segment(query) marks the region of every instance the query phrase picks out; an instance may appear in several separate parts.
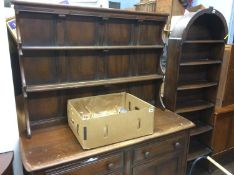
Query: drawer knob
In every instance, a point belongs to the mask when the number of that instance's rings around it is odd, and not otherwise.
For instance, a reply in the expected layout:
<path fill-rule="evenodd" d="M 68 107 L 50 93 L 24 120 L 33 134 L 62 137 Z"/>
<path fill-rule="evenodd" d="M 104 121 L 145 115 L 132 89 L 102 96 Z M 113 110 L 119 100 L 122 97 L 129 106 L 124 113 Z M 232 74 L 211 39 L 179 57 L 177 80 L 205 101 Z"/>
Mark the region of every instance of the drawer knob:
<path fill-rule="evenodd" d="M 114 168 L 114 164 L 113 163 L 109 163 L 107 166 L 109 170 L 113 169 Z"/>
<path fill-rule="evenodd" d="M 175 145 L 176 150 L 177 149 L 180 148 L 181 145 L 180 142 L 176 142 Z"/>
<path fill-rule="evenodd" d="M 149 158 L 150 154 L 150 152 L 146 151 L 144 154 L 145 158 Z"/>

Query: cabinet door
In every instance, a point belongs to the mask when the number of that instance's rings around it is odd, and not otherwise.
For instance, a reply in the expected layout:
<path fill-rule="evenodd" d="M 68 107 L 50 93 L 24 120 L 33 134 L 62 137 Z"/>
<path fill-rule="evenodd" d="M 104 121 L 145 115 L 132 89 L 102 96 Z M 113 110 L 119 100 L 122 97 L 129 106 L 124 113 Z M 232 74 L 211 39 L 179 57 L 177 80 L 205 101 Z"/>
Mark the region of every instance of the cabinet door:
<path fill-rule="evenodd" d="M 176 153 L 159 156 L 162 158 L 156 158 L 150 161 L 144 163 L 140 165 L 133 168 L 133 175 L 143 175 L 141 174 L 148 175 L 183 175 L 186 164 L 185 159 L 184 161 L 183 156 L 184 154 L 182 152 Z"/>
<path fill-rule="evenodd" d="M 219 113 L 221 114 L 214 115 L 214 124 L 213 139 L 212 146 L 214 153 L 219 153 L 234 147 L 234 108 L 233 111 L 224 113 Z"/>

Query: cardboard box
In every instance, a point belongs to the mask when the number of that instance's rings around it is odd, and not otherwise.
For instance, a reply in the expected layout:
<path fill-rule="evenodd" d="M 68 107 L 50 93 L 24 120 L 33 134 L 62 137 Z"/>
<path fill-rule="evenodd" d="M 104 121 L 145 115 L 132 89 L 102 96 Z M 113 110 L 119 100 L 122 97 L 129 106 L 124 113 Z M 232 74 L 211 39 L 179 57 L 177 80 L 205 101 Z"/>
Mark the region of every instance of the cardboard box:
<path fill-rule="evenodd" d="M 90 149 L 126 140 L 151 134 L 154 132 L 154 119 L 155 107 L 152 105 L 128 93 L 123 92 L 121 93 L 117 93 L 97 96 L 82 98 L 68 100 L 68 123 L 71 129 L 83 148 L 84 149 Z"/>

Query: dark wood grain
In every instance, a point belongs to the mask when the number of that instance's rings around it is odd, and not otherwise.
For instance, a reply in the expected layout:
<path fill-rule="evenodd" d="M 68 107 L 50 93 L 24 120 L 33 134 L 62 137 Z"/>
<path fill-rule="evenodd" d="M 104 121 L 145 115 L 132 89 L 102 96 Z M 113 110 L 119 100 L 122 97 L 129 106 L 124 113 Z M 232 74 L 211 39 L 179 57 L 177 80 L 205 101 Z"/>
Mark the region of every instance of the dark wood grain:
<path fill-rule="evenodd" d="M 71 82 L 75 82 L 91 80 L 95 80 L 98 72 L 98 68 L 97 65 L 100 57 L 100 53 L 96 52 L 87 52 L 89 53 L 82 51 L 84 52 L 71 51 L 73 52 L 68 52 L 67 55 L 68 63 L 66 64 L 62 64 L 63 68 L 66 67 L 67 67 L 68 73 L 66 79 L 66 81 Z"/>
<path fill-rule="evenodd" d="M 137 164 L 143 161 L 147 160 L 147 161 L 158 157 L 159 155 L 163 154 L 167 154 L 171 152 L 176 152 L 180 151 L 186 147 L 186 144 L 184 139 L 185 135 L 181 135 L 180 137 L 172 138 L 158 143 L 158 142 L 150 144 L 151 145 L 147 144 L 138 148 L 134 149 L 134 153 L 133 157 L 134 157 L 133 163 L 136 164 Z"/>
<path fill-rule="evenodd" d="M 178 154 L 174 153 L 174 155 L 172 154 L 171 156 L 170 154 L 163 157 L 158 158 L 151 161 L 149 161 L 144 164 L 133 168 L 133 175 L 143 175 L 141 174 L 150 175 L 160 174 L 167 175 L 172 175 L 170 174 L 178 175 L 185 174 L 183 173 L 184 169 L 184 165 L 182 163 L 181 165 L 182 157 Z"/>
<path fill-rule="evenodd" d="M 189 155 L 188 153 L 187 161 L 191 161 L 194 160 L 199 157 L 202 156 L 211 154 L 212 150 L 205 145 L 201 143 L 200 143 L 197 141 L 191 141 L 190 144 Z"/>
<path fill-rule="evenodd" d="M 215 112 L 213 116 L 214 120 L 214 130 L 212 138 L 212 147 L 214 150 L 214 154 L 219 154 L 223 152 L 228 152 L 232 150 L 230 149 L 234 149 L 234 105 L 227 105 L 229 106 L 216 108 Z"/>
<path fill-rule="evenodd" d="M 49 170 L 46 171 L 46 174 L 50 175 L 57 174 L 70 175 L 83 174 L 88 175 L 99 174 L 103 174 L 110 173 L 117 170 L 121 171 L 121 170 L 123 167 L 123 154 L 121 153 L 117 153 L 104 157 L 106 158 L 99 158 L 97 157 L 88 159 L 85 161 L 83 161 L 77 162 L 68 166 L 63 167 L 63 166 Z"/>

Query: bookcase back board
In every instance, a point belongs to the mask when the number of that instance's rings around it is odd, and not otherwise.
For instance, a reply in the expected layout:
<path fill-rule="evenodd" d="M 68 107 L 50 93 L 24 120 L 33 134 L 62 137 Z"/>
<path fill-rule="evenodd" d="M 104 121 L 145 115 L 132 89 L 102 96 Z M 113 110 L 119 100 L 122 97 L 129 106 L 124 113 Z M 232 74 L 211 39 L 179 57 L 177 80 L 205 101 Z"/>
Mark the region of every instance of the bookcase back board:
<path fill-rule="evenodd" d="M 22 89 L 24 97 L 24 105 L 27 128 L 27 134 L 31 136 L 31 128 L 38 128 L 56 124 L 57 122 L 66 121 L 66 104 L 68 99 L 109 93 L 126 91 L 153 104 L 157 105 L 159 100 L 158 93 L 163 78 L 160 66 L 160 58 L 163 48 L 162 31 L 167 19 L 167 14 L 144 13 L 110 9 L 77 7 L 69 5 L 56 5 L 18 1 L 14 1 L 15 6 L 17 27 L 19 59 L 22 82 Z"/>
<path fill-rule="evenodd" d="M 205 145 L 210 145 L 210 132 L 213 126 L 212 121 L 212 114 L 217 98 L 217 92 L 225 43 L 224 39 L 227 34 L 227 24 L 222 14 L 211 7 L 194 13 L 187 14 L 179 19 L 172 32 L 169 38 L 168 51 L 168 57 L 166 69 L 164 96 L 165 107 L 191 120 L 196 124 L 195 128 L 191 130 L 191 140 L 190 149 L 192 153 L 188 157 L 188 161 L 195 159 L 197 157 L 210 152 L 207 148 L 199 145 L 201 143 Z M 195 149 L 193 149 L 193 144 L 195 141 Z"/>

